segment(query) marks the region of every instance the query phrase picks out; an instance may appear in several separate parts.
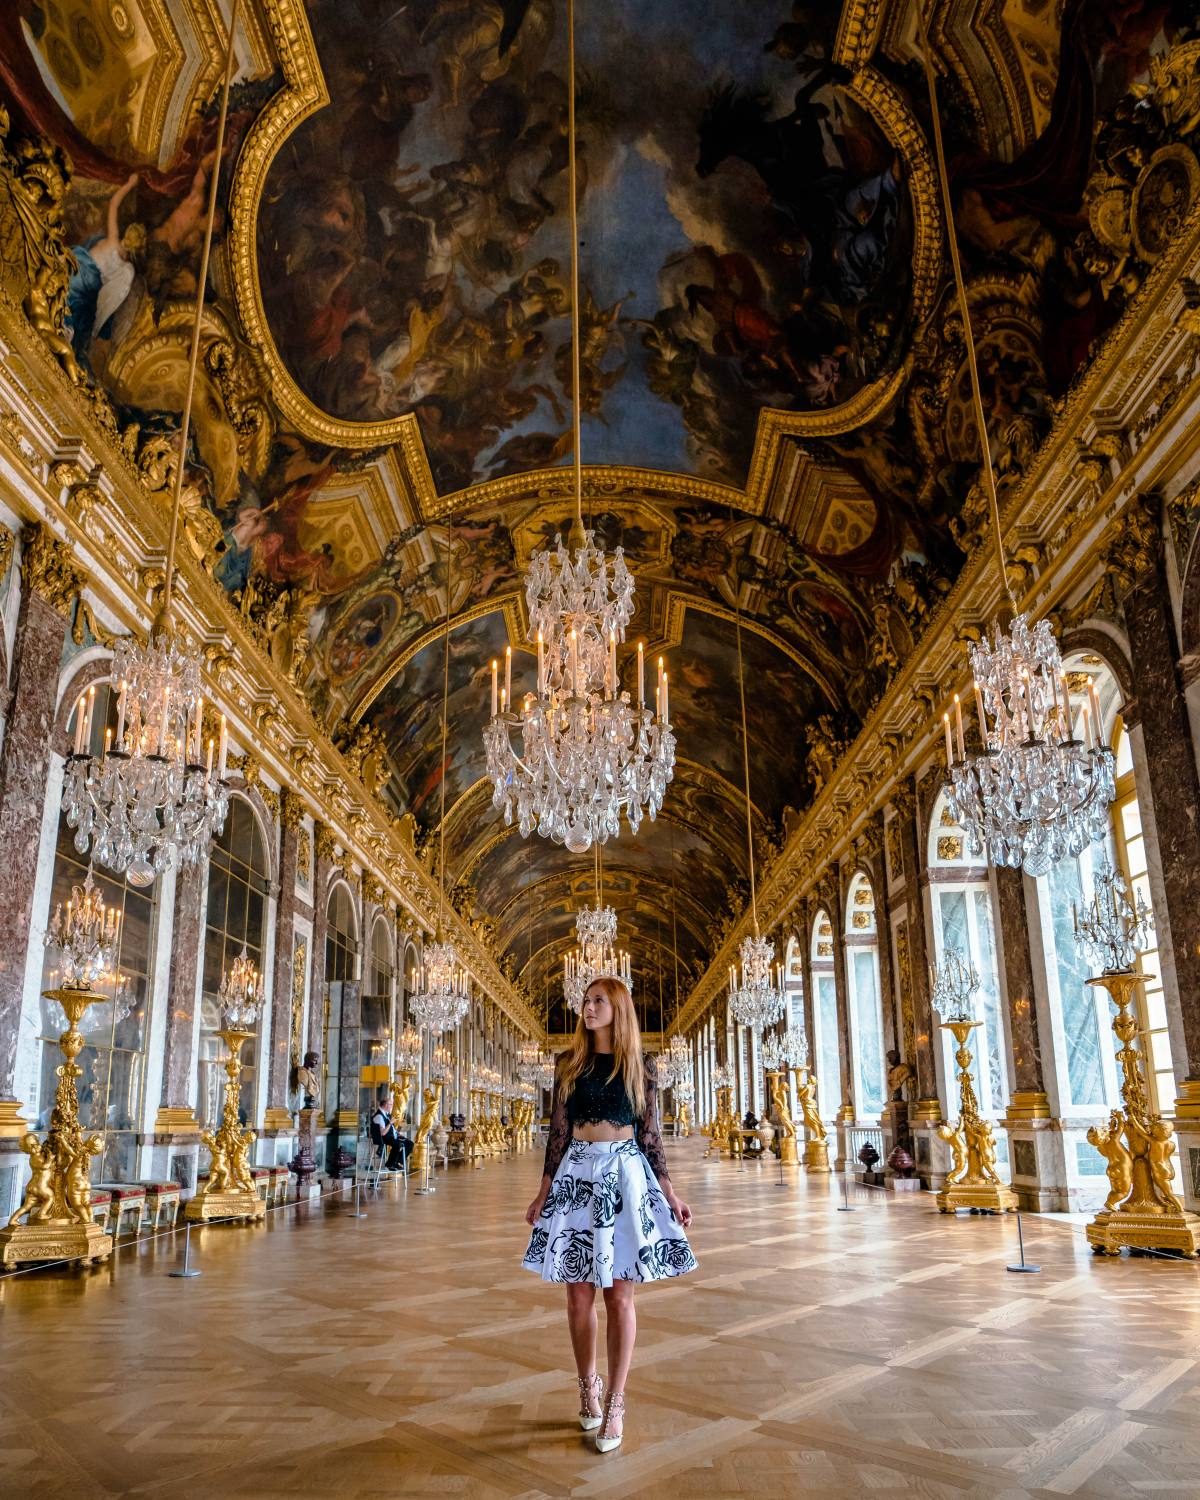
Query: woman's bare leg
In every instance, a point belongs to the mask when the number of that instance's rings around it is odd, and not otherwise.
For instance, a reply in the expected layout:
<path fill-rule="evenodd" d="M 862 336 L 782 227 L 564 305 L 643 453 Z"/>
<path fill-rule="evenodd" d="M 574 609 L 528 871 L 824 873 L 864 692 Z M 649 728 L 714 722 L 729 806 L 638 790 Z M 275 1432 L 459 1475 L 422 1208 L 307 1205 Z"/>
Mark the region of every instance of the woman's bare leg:
<path fill-rule="evenodd" d="M 566 1288 L 568 1324 L 578 1375 L 582 1380 L 594 1374 L 596 1367 L 597 1323 L 594 1300 L 595 1287 L 590 1283 L 568 1283 Z"/>
<path fill-rule="evenodd" d="M 609 1390 L 610 1394 L 623 1394 L 633 1355 L 636 1338 L 636 1316 L 634 1302 L 634 1282 L 619 1279 L 609 1288 L 604 1289 L 606 1312 L 606 1338 L 608 1362 Z"/>

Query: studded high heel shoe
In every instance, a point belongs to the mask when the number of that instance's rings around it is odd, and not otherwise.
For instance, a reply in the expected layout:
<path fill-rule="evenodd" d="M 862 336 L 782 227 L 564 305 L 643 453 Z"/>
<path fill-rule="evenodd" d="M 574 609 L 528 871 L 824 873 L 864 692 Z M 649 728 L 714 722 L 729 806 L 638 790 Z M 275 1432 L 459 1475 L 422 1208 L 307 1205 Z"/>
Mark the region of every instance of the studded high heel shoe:
<path fill-rule="evenodd" d="M 589 1377 L 578 1377 L 578 1384 L 580 1400 L 579 1420 L 581 1428 L 585 1431 L 593 1431 L 600 1426 L 603 1418 L 601 1414 L 594 1413 L 590 1408 L 593 1401 L 603 1402 L 604 1388 L 603 1379 L 597 1372 Z"/>
<path fill-rule="evenodd" d="M 595 1440 L 596 1450 L 602 1453 L 614 1450 L 621 1445 L 623 1438 L 623 1420 L 625 1412 L 625 1404 L 624 1395 L 620 1393 L 611 1393 L 605 1398 L 603 1421 Z M 614 1417 L 621 1421 L 622 1430 L 614 1435 L 612 1429 Z"/>

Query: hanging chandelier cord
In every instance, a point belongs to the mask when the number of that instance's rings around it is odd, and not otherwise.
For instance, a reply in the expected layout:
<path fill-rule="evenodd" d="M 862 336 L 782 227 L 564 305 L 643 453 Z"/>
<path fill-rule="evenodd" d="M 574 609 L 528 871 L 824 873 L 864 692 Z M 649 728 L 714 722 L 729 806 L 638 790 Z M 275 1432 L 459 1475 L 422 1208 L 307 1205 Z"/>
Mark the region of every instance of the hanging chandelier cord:
<path fill-rule="evenodd" d="M 739 691 L 746 809 L 747 846 L 748 850 L 752 916 L 755 938 L 760 934 L 757 913 L 755 865 L 753 845 L 747 726 L 740 603 L 740 580 L 735 591 L 735 612 Z"/>
<path fill-rule="evenodd" d="M 919 0 L 916 7 L 922 59 L 931 106 L 931 116 L 939 181 L 945 216 L 947 238 L 963 329 L 973 404 L 979 437 L 985 481 L 990 505 L 1001 584 L 1015 615 L 1017 602 L 1009 581 L 1003 541 L 997 488 L 984 412 L 981 386 L 966 289 L 959 252 L 938 102 L 936 80 L 923 8 Z"/>
<path fill-rule="evenodd" d="M 235 37 L 241 0 L 233 0 L 229 25 L 222 90 L 197 288 L 186 388 L 181 420 L 179 449 L 172 500 L 172 511 L 161 606 L 151 633 L 167 629 L 172 600 L 175 566 L 186 458 L 199 357 L 205 296 L 213 233 L 230 92 L 235 60 Z"/>
<path fill-rule="evenodd" d="M 676 877 L 676 859 L 673 824 L 668 821 L 670 850 L 673 960 L 674 970 L 674 987 L 673 1026 L 677 1025 L 680 1008 L 679 987 L 679 968 L 677 938 Z"/>
<path fill-rule="evenodd" d="M 443 669 L 443 697 L 441 727 L 441 761 L 439 839 L 439 881 L 440 885 L 438 927 L 439 939 L 444 935 L 445 906 L 445 818 L 446 756 L 448 733 L 448 701 L 451 613 L 451 520 L 447 516 L 445 554 L 445 588 L 446 594 Z"/>
<path fill-rule="evenodd" d="M 568 195 L 569 199 L 571 306 L 573 467 L 576 514 L 571 543 L 576 548 L 583 543 L 582 496 L 581 406 L 580 293 L 576 123 L 575 0 L 568 0 L 568 62 L 569 82 L 568 105 Z"/>

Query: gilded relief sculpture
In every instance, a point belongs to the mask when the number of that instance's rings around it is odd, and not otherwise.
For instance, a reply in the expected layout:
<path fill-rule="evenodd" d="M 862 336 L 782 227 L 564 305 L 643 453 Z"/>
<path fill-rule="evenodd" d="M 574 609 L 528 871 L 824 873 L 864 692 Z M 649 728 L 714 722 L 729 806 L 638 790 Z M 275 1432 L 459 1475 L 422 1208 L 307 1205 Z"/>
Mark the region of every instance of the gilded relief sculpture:
<path fill-rule="evenodd" d="M 982 1023 L 967 1018 L 951 1017 L 940 1024 L 951 1032 L 957 1044 L 955 1057 L 959 1067 L 960 1117 L 956 1125 L 941 1124 L 936 1132 L 951 1150 L 952 1165 L 936 1198 L 938 1211 L 949 1214 L 960 1208 L 976 1211 L 999 1212 L 1015 1211 L 1018 1206 L 1016 1195 L 1009 1186 L 1002 1183 L 996 1171 L 996 1151 L 993 1128 L 990 1122 L 980 1116 L 971 1073 L 972 1054 L 968 1042 L 971 1031 Z"/>

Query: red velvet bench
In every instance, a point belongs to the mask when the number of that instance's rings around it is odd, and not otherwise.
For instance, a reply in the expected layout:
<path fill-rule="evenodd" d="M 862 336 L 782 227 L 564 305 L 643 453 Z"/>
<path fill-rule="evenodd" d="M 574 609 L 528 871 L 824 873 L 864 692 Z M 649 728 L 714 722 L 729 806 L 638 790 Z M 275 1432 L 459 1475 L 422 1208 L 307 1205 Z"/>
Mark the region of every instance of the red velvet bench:
<path fill-rule="evenodd" d="M 163 1227 L 173 1227 L 177 1219 L 181 1196 L 181 1185 L 173 1181 L 160 1182 L 145 1180 L 138 1183 L 145 1191 L 145 1227 L 151 1232 Z"/>
<path fill-rule="evenodd" d="M 120 1183 L 103 1183 L 96 1186 L 109 1195 L 110 1203 L 108 1218 L 108 1232 L 117 1240 L 123 1232 L 135 1237 L 140 1233 L 146 1204 L 146 1189 L 142 1184 Z M 93 1205 L 96 1199 L 96 1188 L 93 1192 Z"/>

